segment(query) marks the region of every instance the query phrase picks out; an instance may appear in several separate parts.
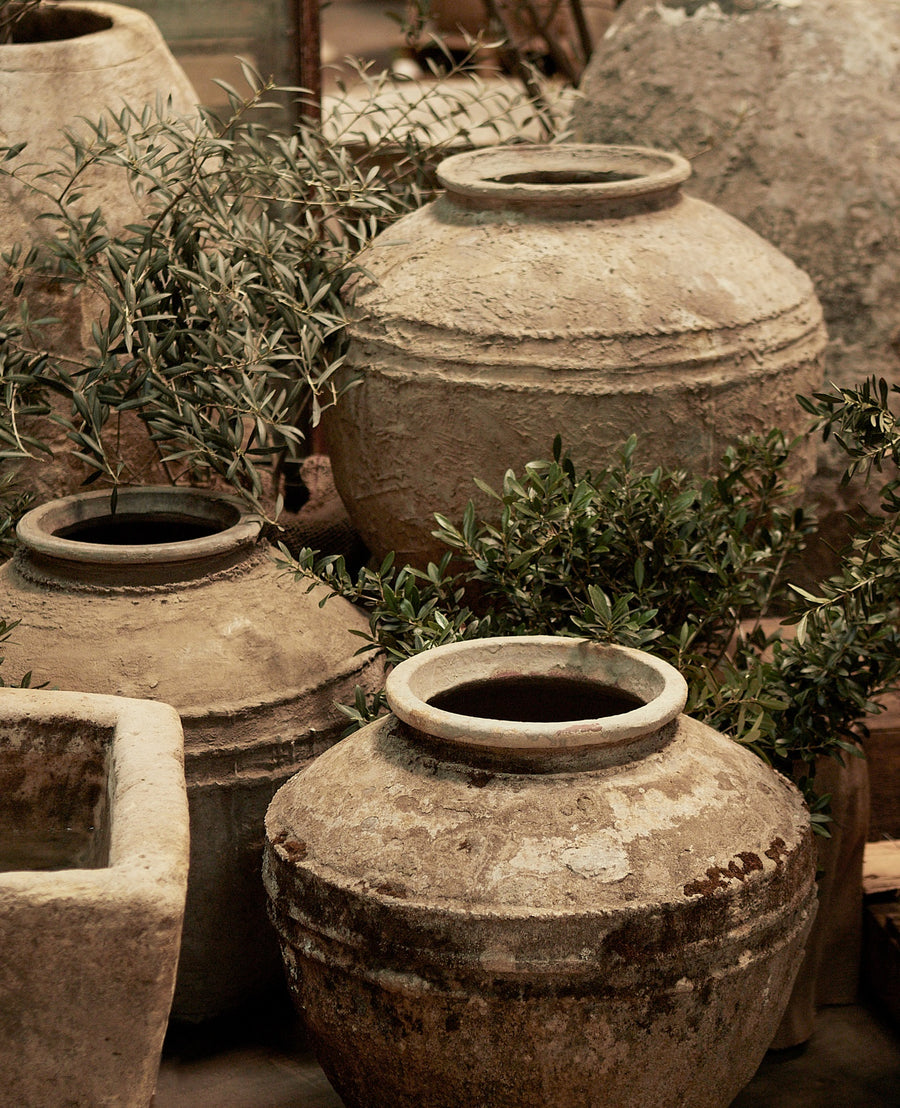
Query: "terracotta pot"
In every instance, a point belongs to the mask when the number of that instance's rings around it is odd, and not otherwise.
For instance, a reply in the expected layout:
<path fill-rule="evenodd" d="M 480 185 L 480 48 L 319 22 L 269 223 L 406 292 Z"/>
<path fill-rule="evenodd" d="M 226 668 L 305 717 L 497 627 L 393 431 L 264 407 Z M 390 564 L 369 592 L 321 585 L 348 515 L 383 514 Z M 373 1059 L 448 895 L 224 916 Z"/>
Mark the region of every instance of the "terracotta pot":
<path fill-rule="evenodd" d="M 808 814 L 796 790 L 740 746 L 682 715 L 687 686 L 673 668 L 643 653 L 570 639 L 532 638 L 471 641 L 428 651 L 396 667 L 387 680 L 391 714 L 344 740 L 280 789 L 266 815 L 265 880 L 291 986 L 324 1070 L 349 1108 L 585 1106 L 726 1106 L 753 1074 L 782 1015 L 815 909 L 814 863 Z"/>
<path fill-rule="evenodd" d="M 329 414 L 329 441 L 336 483 L 354 524 L 377 556 L 395 548 L 401 558 L 421 565 L 441 550 L 431 535 L 435 510 L 459 519 L 479 477 L 498 487 L 506 469 L 549 454 L 557 431 L 581 466 L 604 466 L 633 431 L 642 436 L 643 461 L 708 469 L 740 434 L 779 426 L 796 433 L 806 424 L 794 394 L 819 386 L 825 333 L 810 281 L 786 258 L 733 218 L 680 192 L 691 168 L 680 156 L 637 147 L 558 146 L 491 148 L 452 157 L 438 167 L 447 194 L 383 232 L 362 259 L 368 275 L 357 286 L 347 370 L 362 379 Z M 794 476 L 801 481 L 814 470 L 814 444 L 799 451 Z"/>
<path fill-rule="evenodd" d="M 40 690 L 0 689 L 0 998 L 2 1099 L 8 1105 L 117 1105 L 123 1108 L 145 1108 L 152 1098 L 173 992 L 188 873 L 188 810 L 182 764 L 183 737 L 177 715 L 170 706 L 110 697 Z"/>
<path fill-rule="evenodd" d="M 96 122 L 107 108 L 118 114 L 126 103 L 139 112 L 146 105 L 170 99 L 170 112 L 177 116 L 194 116 L 198 97 L 151 18 L 142 12 L 122 5 L 77 0 L 66 4 L 43 3 L 16 26 L 16 41 L 0 45 L 0 140 L 6 143 L 28 142 L 19 159 L 25 180 L 36 181 L 38 174 L 62 161 L 59 151 L 67 148 L 62 128 L 87 132 L 83 118 Z M 51 347 L 68 355 L 91 348 L 91 325 L 104 309 L 97 299 L 42 281 L 30 281 L 26 290 L 31 318 L 57 318 L 48 336 Z M 23 483 L 41 500 L 76 492 L 85 478 L 84 466 L 71 456 L 71 445 L 60 428 L 43 423 L 39 432 L 53 444 L 57 458 L 21 465 Z M 80 175 L 85 212 L 101 207 L 109 228 L 114 231 L 139 217 L 139 205 L 124 174 L 107 167 L 94 167 Z M 41 233 L 46 224 L 36 217 L 53 209 L 52 203 L 37 197 L 8 178 L 0 177 L 0 246 L 5 249 Z M 142 426 L 125 418 L 115 432 L 127 446 L 125 451 L 134 481 L 166 480 L 156 449 L 148 442 Z M 0 301 L 10 296 L 0 278 Z"/>
<path fill-rule="evenodd" d="M 116 516 L 109 519 L 108 493 L 90 493 L 54 501 L 25 515 L 19 525 L 20 551 L 0 572 L 0 609 L 7 620 L 22 620 L 6 649 L 5 671 L 12 677 L 27 670 L 55 687 L 163 700 L 175 706 L 183 720 L 191 826 L 191 865 L 185 924 L 174 1011 L 178 1017 L 196 1019 L 217 1014 L 281 983 L 277 945 L 267 922 L 259 870 L 264 812 L 277 787 L 338 738 L 345 724 L 334 703 L 351 701 L 356 684 L 372 688 L 381 681 L 380 664 L 356 655 L 365 618 L 348 603 L 336 600 L 319 609 L 320 592 L 309 594 L 276 566 L 271 548 L 257 542 L 259 524 L 235 498 L 187 489 L 146 488 L 120 491 Z"/>
<path fill-rule="evenodd" d="M 862 0 L 741 1 L 704 4 L 689 0 L 628 0 L 592 56 L 573 112 L 572 127 L 577 140 L 600 143 L 642 141 L 676 150 L 693 160 L 693 192 L 745 221 L 810 274 L 822 304 L 830 338 L 827 354 L 829 379 L 846 386 L 874 373 L 900 384 L 900 324 L 896 308 L 900 291 L 900 243 L 895 214 L 900 204 L 900 7 Z M 861 488 L 840 489 L 836 478 L 842 455 L 836 450 L 823 451 L 821 472 L 811 488 L 826 533 L 837 548 L 847 536 L 846 510 L 856 508 Z M 819 574 L 833 570 L 833 558 L 823 559 Z"/>

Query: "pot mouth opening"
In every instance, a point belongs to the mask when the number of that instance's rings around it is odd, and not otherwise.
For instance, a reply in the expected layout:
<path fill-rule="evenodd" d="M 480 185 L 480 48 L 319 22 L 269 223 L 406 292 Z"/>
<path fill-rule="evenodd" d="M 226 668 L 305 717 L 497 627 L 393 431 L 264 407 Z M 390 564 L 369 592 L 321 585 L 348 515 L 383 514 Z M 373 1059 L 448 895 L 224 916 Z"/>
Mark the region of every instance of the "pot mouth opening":
<path fill-rule="evenodd" d="M 606 184 L 640 179 L 641 174 L 622 171 L 612 169 L 608 170 L 546 169 L 548 170 L 523 171 L 494 176 L 487 180 L 501 184 L 543 185 L 548 186 Z"/>
<path fill-rule="evenodd" d="M 79 521 L 52 531 L 53 537 L 84 543 L 117 546 L 139 546 L 176 543 L 195 540 L 217 534 L 226 529 L 227 525 L 201 520 L 189 515 L 174 513 L 155 513 L 151 519 L 139 513 L 124 512 Z"/>
<path fill-rule="evenodd" d="M 472 749 L 541 756 L 620 747 L 646 740 L 677 718 L 686 703 L 687 687 L 677 669 L 643 651 L 561 636 L 523 636 L 476 639 L 434 648 L 405 660 L 388 675 L 385 694 L 393 714 L 423 736 Z"/>
<path fill-rule="evenodd" d="M 108 30 L 113 27 L 113 19 L 89 9 L 81 8 L 46 7 L 42 4 L 36 9 L 29 11 L 12 26 L 11 44 L 16 45 L 38 44 L 69 40 Z"/>
<path fill-rule="evenodd" d="M 615 686 L 588 679 L 559 674 L 519 676 L 502 676 L 462 683 L 432 695 L 425 703 L 441 711 L 483 719 L 529 723 L 562 723 L 619 716 L 644 706 L 644 700 Z"/>

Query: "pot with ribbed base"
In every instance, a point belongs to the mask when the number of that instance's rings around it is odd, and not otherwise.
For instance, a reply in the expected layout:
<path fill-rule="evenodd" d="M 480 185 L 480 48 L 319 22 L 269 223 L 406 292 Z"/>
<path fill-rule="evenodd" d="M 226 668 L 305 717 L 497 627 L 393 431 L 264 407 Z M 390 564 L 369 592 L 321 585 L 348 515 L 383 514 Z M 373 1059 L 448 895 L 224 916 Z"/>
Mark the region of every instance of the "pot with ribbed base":
<path fill-rule="evenodd" d="M 343 741 L 280 789 L 267 812 L 264 875 L 290 983 L 325 1072 L 350 1108 L 583 1106 L 724 1108 L 756 1071 L 787 1001 L 815 908 L 814 864 L 808 813 L 795 789 L 740 746 L 682 715 L 687 687 L 673 668 L 644 653 L 571 639 L 530 637 L 467 642 L 434 649 L 399 665 L 387 679 L 391 714 Z"/>
<path fill-rule="evenodd" d="M 8 621 L 20 620 L 13 639 L 3 646 L 9 673 L 33 671 L 34 679 L 61 688 L 161 700 L 176 706 L 183 721 L 191 832 L 191 858 L 185 922 L 174 1005 L 175 1016 L 191 1020 L 217 1015 L 281 984 L 277 945 L 267 920 L 259 873 L 265 809 L 278 787 L 339 737 L 344 723 L 334 704 L 352 700 L 355 685 L 374 687 L 380 680 L 379 663 L 357 657 L 358 640 L 351 632 L 366 627 L 365 618 L 347 602 L 335 600 L 319 609 L 320 595 L 299 589 L 278 569 L 268 545 L 258 542 L 260 522 L 234 497 L 189 489 L 146 487 L 119 491 L 115 513 L 110 513 L 109 492 L 83 494 L 51 502 L 25 515 L 19 525 L 20 550 L 0 572 L 0 609 Z"/>

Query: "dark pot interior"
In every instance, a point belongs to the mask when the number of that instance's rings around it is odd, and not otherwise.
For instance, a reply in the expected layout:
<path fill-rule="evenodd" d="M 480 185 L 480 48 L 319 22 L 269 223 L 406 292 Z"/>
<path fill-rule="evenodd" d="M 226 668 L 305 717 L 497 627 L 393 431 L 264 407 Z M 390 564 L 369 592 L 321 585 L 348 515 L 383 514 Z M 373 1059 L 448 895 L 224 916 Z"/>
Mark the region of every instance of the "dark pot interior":
<path fill-rule="evenodd" d="M 74 8 L 69 10 L 40 6 L 26 13 L 12 28 L 11 41 L 15 44 L 29 44 L 67 40 L 110 29 L 113 25 L 112 20 L 89 10 Z"/>

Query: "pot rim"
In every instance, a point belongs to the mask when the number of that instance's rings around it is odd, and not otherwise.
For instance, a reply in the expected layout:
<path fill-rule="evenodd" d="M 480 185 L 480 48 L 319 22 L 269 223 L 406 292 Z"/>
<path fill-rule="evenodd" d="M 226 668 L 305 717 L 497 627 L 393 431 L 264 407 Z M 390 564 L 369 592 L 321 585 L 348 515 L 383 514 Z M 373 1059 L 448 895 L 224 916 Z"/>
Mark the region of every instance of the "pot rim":
<path fill-rule="evenodd" d="M 76 33 L 66 33 L 57 38 L 43 38 L 2 44 L 3 55 L 11 64 L 0 68 L 16 68 L 25 63 L 38 70 L 57 71 L 63 63 L 67 71 L 85 71 L 109 64 L 110 43 L 114 37 L 119 51 L 129 59 L 142 57 L 147 51 L 147 36 L 154 38 L 160 34 L 154 20 L 145 11 L 107 0 L 71 0 L 51 2 L 43 1 L 35 18 L 51 25 L 56 17 L 67 26 L 75 26 L 80 16 L 93 17 L 97 24 Z M 116 62 L 121 65 L 121 57 L 116 57 Z"/>
<path fill-rule="evenodd" d="M 238 497 L 218 492 L 173 486 L 122 487 L 118 493 L 116 513 L 120 515 L 174 515 L 217 526 L 215 533 L 200 538 L 149 544 L 113 544 L 86 542 L 60 536 L 57 531 L 76 524 L 110 517 L 110 490 L 99 490 L 51 500 L 27 512 L 17 524 L 17 537 L 27 552 L 47 560 L 89 567 L 176 566 L 225 557 L 256 542 L 261 528 L 261 520 Z"/>
<path fill-rule="evenodd" d="M 605 203 L 660 196 L 677 191 L 692 173 L 690 162 L 679 154 L 655 148 L 629 145 L 560 143 L 554 144 L 486 147 L 452 156 L 439 163 L 437 177 L 449 192 L 471 201 L 494 205 L 501 203 L 526 204 L 530 206 Z M 552 178 L 546 181 L 524 180 L 542 175 Z M 580 174 L 585 180 L 566 180 L 566 175 L 576 179 Z M 601 180 L 599 175 L 611 175 L 611 179 Z"/>
<path fill-rule="evenodd" d="M 469 640 L 433 648 L 403 661 L 387 676 L 385 691 L 389 707 L 398 718 L 421 734 L 471 748 L 512 752 L 565 752 L 616 747 L 643 740 L 680 716 L 687 700 L 687 683 L 672 665 L 644 651 L 562 636 L 512 636 Z M 643 701 L 642 706 L 623 713 L 599 718 L 546 723 L 490 719 L 445 711 L 430 704 L 428 699 L 468 683 L 528 675 L 585 679 L 628 693 Z"/>

